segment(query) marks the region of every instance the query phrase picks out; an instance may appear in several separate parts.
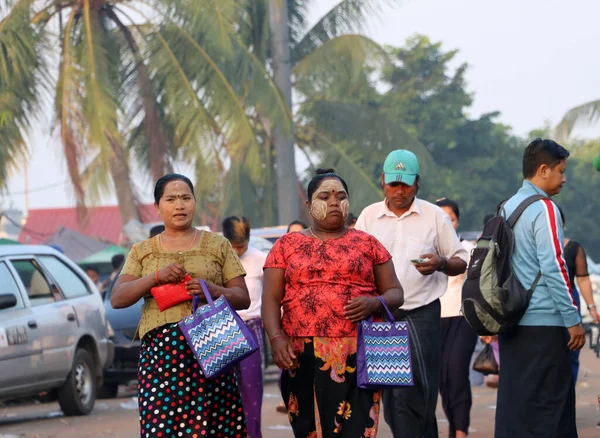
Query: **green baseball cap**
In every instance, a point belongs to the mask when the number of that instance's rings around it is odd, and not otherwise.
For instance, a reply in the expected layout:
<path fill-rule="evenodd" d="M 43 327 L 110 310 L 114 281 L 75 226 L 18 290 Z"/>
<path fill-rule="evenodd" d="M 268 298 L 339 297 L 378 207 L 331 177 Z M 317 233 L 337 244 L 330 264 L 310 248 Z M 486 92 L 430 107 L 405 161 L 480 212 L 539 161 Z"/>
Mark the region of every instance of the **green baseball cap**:
<path fill-rule="evenodd" d="M 384 180 L 385 184 L 389 184 L 395 182 L 400 182 L 412 187 L 419 172 L 419 164 L 416 155 L 410 151 L 399 149 L 391 152 L 386 159 L 383 166 Z"/>

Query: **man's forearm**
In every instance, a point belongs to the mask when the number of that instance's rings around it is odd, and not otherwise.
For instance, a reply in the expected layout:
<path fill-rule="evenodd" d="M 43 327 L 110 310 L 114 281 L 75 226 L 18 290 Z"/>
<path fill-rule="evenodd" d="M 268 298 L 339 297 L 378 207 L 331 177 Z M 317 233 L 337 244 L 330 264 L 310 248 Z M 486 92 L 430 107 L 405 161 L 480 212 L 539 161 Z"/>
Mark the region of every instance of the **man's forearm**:
<path fill-rule="evenodd" d="M 461 274 L 465 272 L 467 267 L 466 262 L 459 257 L 453 257 L 448 259 L 446 263 L 446 268 L 441 271 L 449 276 L 456 276 Z"/>

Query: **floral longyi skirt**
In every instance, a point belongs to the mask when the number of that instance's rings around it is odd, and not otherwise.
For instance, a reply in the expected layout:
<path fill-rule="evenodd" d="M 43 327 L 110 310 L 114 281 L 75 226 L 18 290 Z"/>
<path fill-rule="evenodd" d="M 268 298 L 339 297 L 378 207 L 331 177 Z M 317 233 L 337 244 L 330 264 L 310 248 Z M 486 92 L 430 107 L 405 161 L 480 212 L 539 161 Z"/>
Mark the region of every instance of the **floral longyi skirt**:
<path fill-rule="evenodd" d="M 246 437 L 246 428 L 242 402 L 233 370 L 225 372 L 219 376 L 208 379 L 204 375 L 177 324 L 173 323 L 159 327 L 146 334 L 141 343 L 138 373 L 138 395 L 141 431 L 141 437 L 154 438 L 169 437 Z"/>
<path fill-rule="evenodd" d="M 315 337 L 313 338 L 293 338 L 294 350 L 298 356 L 299 366 L 294 370 L 284 370 L 282 374 L 282 395 L 288 411 L 289 420 L 296 437 L 324 438 L 333 437 L 375 437 L 378 429 L 380 402 L 380 391 L 362 389 L 357 387 L 356 360 L 357 338 L 353 337 L 339 338 Z"/>

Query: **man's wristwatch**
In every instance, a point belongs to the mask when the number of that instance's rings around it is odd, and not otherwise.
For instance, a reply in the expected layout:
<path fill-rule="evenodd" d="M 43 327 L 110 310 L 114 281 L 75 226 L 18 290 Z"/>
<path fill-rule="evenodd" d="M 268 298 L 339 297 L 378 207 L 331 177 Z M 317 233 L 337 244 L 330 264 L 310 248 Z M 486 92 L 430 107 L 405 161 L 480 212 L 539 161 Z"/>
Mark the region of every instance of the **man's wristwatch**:
<path fill-rule="evenodd" d="M 591 304 L 587 306 L 587 309 L 590 310 L 593 308 L 596 308 L 596 305 L 595 304 Z"/>
<path fill-rule="evenodd" d="M 442 263 L 438 269 L 437 270 L 437 271 L 442 272 L 447 268 L 447 259 L 446 257 L 442 257 Z"/>

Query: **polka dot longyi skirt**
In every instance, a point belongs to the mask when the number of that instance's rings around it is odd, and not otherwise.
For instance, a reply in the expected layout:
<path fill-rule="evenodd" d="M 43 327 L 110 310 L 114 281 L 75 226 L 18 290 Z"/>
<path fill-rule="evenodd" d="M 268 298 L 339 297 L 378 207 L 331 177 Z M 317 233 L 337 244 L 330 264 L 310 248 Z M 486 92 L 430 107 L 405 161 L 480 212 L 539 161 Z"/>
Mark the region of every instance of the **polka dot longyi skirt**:
<path fill-rule="evenodd" d="M 155 329 L 145 335 L 141 343 L 138 373 L 138 384 L 141 437 L 169 437 L 246 437 L 246 428 L 242 403 L 234 372 L 230 371 L 209 379 L 205 377 L 177 324 L 170 324 Z"/>

